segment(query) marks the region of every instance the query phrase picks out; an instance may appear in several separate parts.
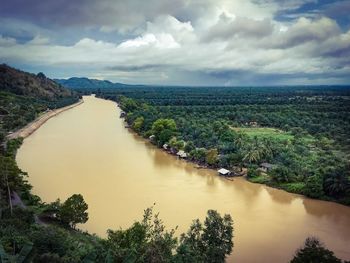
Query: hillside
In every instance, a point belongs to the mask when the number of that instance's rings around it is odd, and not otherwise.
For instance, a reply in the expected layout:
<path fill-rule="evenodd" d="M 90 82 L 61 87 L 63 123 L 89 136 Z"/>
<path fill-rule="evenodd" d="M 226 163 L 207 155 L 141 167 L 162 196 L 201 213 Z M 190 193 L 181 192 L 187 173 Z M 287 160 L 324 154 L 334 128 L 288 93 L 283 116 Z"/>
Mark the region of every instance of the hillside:
<path fill-rule="evenodd" d="M 83 77 L 79 78 L 80 77 L 71 77 L 73 78 L 65 79 L 55 79 L 56 82 L 64 86 L 65 87 L 73 89 L 109 89 L 127 87 L 134 86 L 132 85 L 125 84 L 119 83 L 114 83 L 110 81 L 106 80 L 103 80 L 91 79 Z"/>
<path fill-rule="evenodd" d="M 13 93 L 17 95 L 21 95 L 43 99 L 50 100 L 54 100 L 60 98 L 64 98 L 73 96 L 75 94 L 73 92 L 63 87 L 63 86 L 48 78 L 42 73 L 37 74 L 37 75 L 21 71 L 11 67 L 5 64 L 0 64 L 0 91 L 7 91 Z"/>
<path fill-rule="evenodd" d="M 40 115 L 40 114 L 48 109 L 60 108 L 74 103 L 78 101 L 79 97 L 75 92 L 65 88 L 61 85 L 48 78 L 42 73 L 37 74 L 37 75 L 21 71 L 4 64 L 0 65 L 0 144 L 7 133 L 8 133 L 23 127 L 28 123 L 32 121 Z"/>

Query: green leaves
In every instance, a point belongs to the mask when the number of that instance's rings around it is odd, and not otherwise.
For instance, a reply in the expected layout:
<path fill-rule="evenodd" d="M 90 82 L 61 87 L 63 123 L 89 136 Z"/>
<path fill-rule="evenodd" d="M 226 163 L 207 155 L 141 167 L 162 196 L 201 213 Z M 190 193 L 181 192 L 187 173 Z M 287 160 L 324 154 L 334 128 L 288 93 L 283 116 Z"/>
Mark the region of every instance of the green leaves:
<path fill-rule="evenodd" d="M 233 244 L 233 221 L 230 215 L 225 215 L 222 218 L 216 210 L 208 210 L 204 225 L 198 220 L 194 220 L 190 228 L 187 233 L 182 235 L 180 240 L 180 244 L 177 249 L 177 254 L 175 257 L 175 262 L 179 262 L 183 263 L 188 262 L 206 262 L 221 263 L 225 261 L 225 257 L 232 252 Z"/>
<path fill-rule="evenodd" d="M 80 194 L 74 194 L 65 201 L 59 209 L 58 215 L 59 221 L 60 219 L 63 224 L 69 225 L 75 228 L 76 224 L 79 223 L 83 223 L 87 222 L 88 218 L 88 213 L 85 211 L 88 209 L 88 205 L 85 202 L 82 195 Z"/>
<path fill-rule="evenodd" d="M 294 263 L 311 263 L 315 262 L 330 263 L 342 263 L 342 260 L 339 259 L 335 257 L 333 252 L 324 247 L 324 246 L 318 239 L 313 237 L 308 237 L 310 238 L 307 238 L 303 247 L 297 250 L 295 255 L 294 258 L 289 262 Z"/>
<path fill-rule="evenodd" d="M 167 142 L 174 136 L 177 129 L 176 122 L 172 119 L 158 119 L 153 123 L 151 131 L 152 131 L 152 134 L 156 136 L 156 139 L 158 143 L 158 145 L 162 145 Z"/>
<path fill-rule="evenodd" d="M 1 243 L 0 246 L 0 255 L 1 263 L 22 263 L 26 261 L 28 259 L 31 252 L 33 248 L 33 244 L 29 243 L 25 243 L 18 254 L 14 255 L 7 254 L 4 250 L 4 249 Z"/>

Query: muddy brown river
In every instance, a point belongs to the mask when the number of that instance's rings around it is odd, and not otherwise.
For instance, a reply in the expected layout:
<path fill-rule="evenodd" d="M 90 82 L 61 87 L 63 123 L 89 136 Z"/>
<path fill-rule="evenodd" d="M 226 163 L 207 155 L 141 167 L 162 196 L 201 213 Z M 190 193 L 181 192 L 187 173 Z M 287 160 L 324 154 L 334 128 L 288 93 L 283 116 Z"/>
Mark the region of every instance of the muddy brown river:
<path fill-rule="evenodd" d="M 156 203 L 155 207 L 168 228 L 178 227 L 177 234 L 184 232 L 195 218 L 203 220 L 208 209 L 212 209 L 231 214 L 234 220 L 234 247 L 232 255 L 228 258 L 228 262 L 288 262 L 292 257 L 296 249 L 301 246 L 307 236 L 317 236 L 340 258 L 350 260 L 350 208 L 333 203 L 313 200 L 257 184 L 250 183 L 241 178 L 230 181 L 216 175 L 216 171 L 196 169 L 192 164 L 180 160 L 158 149 L 126 129 L 123 122 L 119 117 L 120 111 L 114 102 L 98 99 L 92 96 L 86 96 L 82 104 L 51 119 L 25 140 L 17 155 L 17 160 L 20 168 L 29 173 L 29 180 L 33 187 L 33 192 L 41 197 L 47 203 L 59 198 L 63 200 L 75 193 L 81 193 L 89 205 L 89 221 L 79 227 L 105 237 L 107 229 L 127 228 L 136 220 L 141 220 L 144 209 Z"/>

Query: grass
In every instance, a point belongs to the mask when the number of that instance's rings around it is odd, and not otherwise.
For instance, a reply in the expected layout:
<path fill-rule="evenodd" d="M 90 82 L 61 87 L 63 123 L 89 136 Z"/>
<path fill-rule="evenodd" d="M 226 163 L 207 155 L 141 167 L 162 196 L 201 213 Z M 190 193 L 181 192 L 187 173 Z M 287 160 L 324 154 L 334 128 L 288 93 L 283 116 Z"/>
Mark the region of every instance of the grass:
<path fill-rule="evenodd" d="M 305 186 L 305 183 L 301 182 L 296 182 L 294 183 L 286 183 L 280 184 L 280 187 L 285 190 L 289 192 L 300 194 L 303 194 Z"/>
<path fill-rule="evenodd" d="M 252 177 L 248 178 L 248 180 L 254 183 L 265 184 L 269 182 L 270 181 L 270 177 L 266 174 L 262 174 L 262 175 L 254 177 Z"/>
<path fill-rule="evenodd" d="M 258 137 L 273 138 L 284 141 L 293 139 L 293 135 L 288 132 L 285 132 L 281 130 L 275 128 L 261 127 L 232 127 L 233 130 L 245 133 L 246 134 L 251 137 Z"/>

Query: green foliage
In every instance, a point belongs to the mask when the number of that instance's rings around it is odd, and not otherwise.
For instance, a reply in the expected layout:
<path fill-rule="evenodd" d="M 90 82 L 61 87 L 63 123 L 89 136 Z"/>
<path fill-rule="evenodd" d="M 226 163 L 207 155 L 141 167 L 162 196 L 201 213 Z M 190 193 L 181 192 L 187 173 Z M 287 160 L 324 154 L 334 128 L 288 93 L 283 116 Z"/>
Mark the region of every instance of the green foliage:
<path fill-rule="evenodd" d="M 142 117 L 144 121 L 139 133 L 147 138 L 157 132 L 155 142 L 159 147 L 171 140 L 174 149 L 185 149 L 191 160 L 204 165 L 225 167 L 226 168 L 259 165 L 263 162 L 271 163 L 276 167 L 265 176 L 254 176 L 249 180 L 264 183 L 290 191 L 328 200 L 332 200 L 347 204 L 350 199 L 350 193 L 347 180 L 349 176 L 344 168 L 349 163 L 350 145 L 350 136 L 350 109 L 348 101 L 350 89 L 339 87 L 327 87 L 327 89 L 316 87 L 301 87 L 227 88 L 198 88 L 178 87 L 174 89 L 167 87 L 129 88 L 106 90 L 100 96 L 117 101 L 124 97 L 129 98 L 133 107 L 128 113 L 127 121 L 130 125 L 138 118 Z M 155 130 L 153 125 L 159 120 L 172 120 L 176 125 L 176 129 L 165 129 L 160 121 Z M 217 148 L 217 160 L 207 159 L 206 152 Z M 310 176 L 316 176 L 313 181 L 306 182 Z M 184 142 L 184 147 L 176 142 Z M 322 189 L 318 186 L 321 180 Z"/>
<path fill-rule="evenodd" d="M 123 261 L 130 262 L 170 262 L 173 256 L 171 251 L 176 248 L 177 240 L 174 236 L 174 229 L 168 232 L 157 214 L 153 215 L 153 210 L 150 208 L 145 210 L 142 222 L 135 222 L 128 230 L 118 230 L 116 231 L 108 230 L 108 235 L 107 246 L 111 252 L 113 258 L 113 262 L 119 262 Z"/>
<path fill-rule="evenodd" d="M 138 132 L 141 131 L 142 128 L 144 123 L 144 119 L 141 115 L 140 117 L 137 117 L 134 122 L 132 126 L 133 129 Z"/>
<path fill-rule="evenodd" d="M 269 183 L 270 179 L 270 177 L 266 175 L 260 175 L 256 177 L 249 177 L 249 179 L 248 180 L 254 183 L 265 184 Z"/>
<path fill-rule="evenodd" d="M 219 160 L 218 157 L 218 150 L 214 148 L 213 149 L 209 149 L 206 153 L 206 162 L 210 165 L 215 165 L 218 161 Z"/>
<path fill-rule="evenodd" d="M 182 140 L 177 140 L 177 138 L 176 137 L 172 137 L 169 141 L 169 146 L 177 150 L 183 150 L 185 145 L 185 142 Z"/>
<path fill-rule="evenodd" d="M 251 167 L 253 168 L 248 168 L 247 177 L 249 178 L 258 177 L 260 174 L 256 167 Z"/>
<path fill-rule="evenodd" d="M 211 262 L 215 263 L 224 262 L 226 255 L 228 255 L 232 252 L 233 242 L 232 243 L 233 235 L 233 223 L 232 218 L 228 215 L 221 217 L 217 211 L 209 210 L 203 226 L 199 220 L 195 220 L 187 233 L 182 235 L 180 240 L 180 244 L 177 249 L 176 262 Z"/>
<path fill-rule="evenodd" d="M 335 257 L 333 252 L 324 247 L 322 243 L 316 238 L 310 237 L 312 238 L 307 238 L 303 247 L 297 250 L 295 255 L 294 258 L 289 262 L 294 263 L 311 263 L 315 262 L 320 263 L 342 263 L 342 260 L 339 259 Z"/>
<path fill-rule="evenodd" d="M 32 250 L 33 246 L 31 243 L 27 243 L 23 245 L 19 253 L 15 255 L 11 255 L 7 253 L 6 253 L 1 244 L 0 245 L 0 259 L 2 263 L 21 263 L 29 261 L 29 256 Z"/>
<path fill-rule="evenodd" d="M 191 141 L 190 141 L 186 143 L 184 148 L 185 152 L 189 153 L 194 150 L 195 150 L 195 146 L 193 142 Z"/>
<path fill-rule="evenodd" d="M 74 228 L 75 228 L 76 224 L 80 223 L 84 223 L 87 222 L 88 218 L 88 214 L 86 210 L 88 209 L 88 205 L 85 202 L 82 195 L 78 194 L 74 194 L 65 201 L 59 209 L 58 216 L 59 219 L 63 224 L 68 225 Z"/>
<path fill-rule="evenodd" d="M 15 158 L 16 152 L 17 154 L 17 149 L 22 145 L 23 139 L 24 138 L 18 138 L 16 139 L 8 140 L 6 144 L 6 151 L 5 155 L 9 157 Z"/>
<path fill-rule="evenodd" d="M 124 110 L 127 112 L 129 112 L 135 110 L 137 107 L 137 103 L 133 100 L 129 98 L 122 96 L 119 99 L 119 106 Z"/>
<path fill-rule="evenodd" d="M 152 134 L 156 136 L 156 140 L 158 143 L 158 145 L 162 145 L 167 142 L 174 136 L 177 129 L 176 122 L 172 119 L 157 119 L 152 125 Z"/>
<path fill-rule="evenodd" d="M 332 167 L 327 170 L 327 171 L 324 177 L 324 187 L 325 191 L 329 196 L 336 197 L 342 197 L 347 194 L 348 194 L 350 189 L 349 172 L 348 167 Z"/>
<path fill-rule="evenodd" d="M 293 175 L 286 166 L 277 166 L 270 172 L 270 176 L 272 179 L 274 181 L 278 183 L 285 183 L 292 182 L 293 180 Z"/>
<path fill-rule="evenodd" d="M 29 191 L 30 187 L 27 183 L 25 179 L 26 173 L 22 172 L 18 167 L 14 158 L 10 157 L 4 156 L 0 154 L 0 216 L 2 207 L 7 207 L 11 205 L 9 201 L 10 199 L 10 194 L 14 191 L 21 192 L 25 192 Z"/>
<path fill-rule="evenodd" d="M 315 198 L 319 198 L 323 196 L 324 194 L 323 185 L 322 179 L 315 175 L 314 175 L 307 178 L 306 181 L 305 187 L 303 193 L 304 194 L 310 197 Z"/>
<path fill-rule="evenodd" d="M 190 156 L 191 156 L 193 160 L 201 163 L 205 162 L 206 158 L 206 156 L 207 152 L 205 148 L 197 148 L 195 149 L 190 152 Z"/>
<path fill-rule="evenodd" d="M 284 183 L 279 185 L 281 188 L 289 192 L 300 194 L 305 194 L 306 196 L 305 189 L 305 183 L 303 182 L 293 182 L 291 183 Z"/>
<path fill-rule="evenodd" d="M 288 132 L 286 132 L 282 130 L 266 127 L 234 127 L 232 129 L 238 132 L 241 132 L 247 135 L 252 138 L 257 137 L 262 138 L 266 138 L 271 139 L 269 138 L 276 139 L 282 141 L 290 140 L 294 137 Z"/>

